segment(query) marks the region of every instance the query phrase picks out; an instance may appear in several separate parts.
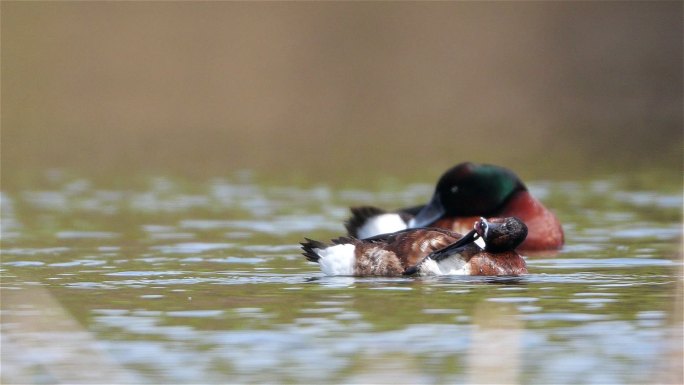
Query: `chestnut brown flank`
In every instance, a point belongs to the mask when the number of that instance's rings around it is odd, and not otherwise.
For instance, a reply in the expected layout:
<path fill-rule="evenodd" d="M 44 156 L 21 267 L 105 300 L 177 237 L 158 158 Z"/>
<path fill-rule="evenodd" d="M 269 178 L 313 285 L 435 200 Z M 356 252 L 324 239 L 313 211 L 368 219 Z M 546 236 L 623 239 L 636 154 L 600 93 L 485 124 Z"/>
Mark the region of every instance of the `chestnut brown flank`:
<path fill-rule="evenodd" d="M 469 261 L 470 265 L 471 275 L 485 275 L 489 276 L 498 275 L 519 275 L 528 273 L 524 259 L 520 255 L 513 251 L 501 252 L 494 254 L 484 251 L 474 255 Z"/>

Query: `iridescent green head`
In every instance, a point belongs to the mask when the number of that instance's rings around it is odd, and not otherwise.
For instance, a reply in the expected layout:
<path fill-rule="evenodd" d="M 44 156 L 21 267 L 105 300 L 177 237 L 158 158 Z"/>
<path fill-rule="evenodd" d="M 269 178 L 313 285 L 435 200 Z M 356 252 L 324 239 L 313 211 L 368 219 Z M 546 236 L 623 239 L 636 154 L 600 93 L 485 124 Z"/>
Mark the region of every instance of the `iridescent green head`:
<path fill-rule="evenodd" d="M 434 194 L 431 200 L 416 216 L 412 222 L 412 227 L 427 226 L 443 217 L 486 216 L 494 215 L 516 191 L 526 190 L 525 186 L 513 171 L 494 165 L 465 162 L 457 165 L 445 172 L 438 181 Z"/>

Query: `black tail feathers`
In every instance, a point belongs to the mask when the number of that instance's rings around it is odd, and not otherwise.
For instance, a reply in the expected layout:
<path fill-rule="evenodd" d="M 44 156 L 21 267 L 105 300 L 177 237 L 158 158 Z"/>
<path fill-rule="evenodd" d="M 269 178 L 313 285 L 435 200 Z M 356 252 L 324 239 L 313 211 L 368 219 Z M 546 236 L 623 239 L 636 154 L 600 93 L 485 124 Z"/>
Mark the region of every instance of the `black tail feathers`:
<path fill-rule="evenodd" d="M 370 206 L 351 207 L 350 209 L 352 216 L 343 224 L 347 230 L 348 234 L 354 237 L 358 237 L 358 229 L 365 224 L 368 219 L 372 217 L 380 215 L 386 213 L 386 211 L 376 207 Z"/>
<path fill-rule="evenodd" d="M 323 249 L 329 246 L 321 242 L 305 238 L 306 242 L 300 243 L 302 247 L 303 253 L 307 260 L 309 261 L 318 263 L 320 256 L 316 253 L 314 249 Z"/>

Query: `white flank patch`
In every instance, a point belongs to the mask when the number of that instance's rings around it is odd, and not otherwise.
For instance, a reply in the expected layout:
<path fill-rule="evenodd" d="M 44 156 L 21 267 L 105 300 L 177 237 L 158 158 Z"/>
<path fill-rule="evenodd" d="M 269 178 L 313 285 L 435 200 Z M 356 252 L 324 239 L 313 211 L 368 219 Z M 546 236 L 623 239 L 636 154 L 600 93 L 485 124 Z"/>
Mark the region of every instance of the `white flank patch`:
<path fill-rule="evenodd" d="M 406 229 L 408 224 L 397 214 L 382 214 L 377 216 L 369 218 L 357 231 L 358 238 L 362 239 L 381 234 L 391 233 Z"/>
<path fill-rule="evenodd" d="M 350 276 L 354 274 L 355 258 L 355 246 L 351 244 L 339 244 L 322 249 L 314 248 L 314 252 L 321 257 L 318 262 L 323 273 L 327 275 L 345 275 Z"/>
<path fill-rule="evenodd" d="M 419 270 L 421 275 L 470 275 L 470 266 L 457 255 L 444 259 L 438 262 L 432 259 L 425 260 L 420 266 Z"/>

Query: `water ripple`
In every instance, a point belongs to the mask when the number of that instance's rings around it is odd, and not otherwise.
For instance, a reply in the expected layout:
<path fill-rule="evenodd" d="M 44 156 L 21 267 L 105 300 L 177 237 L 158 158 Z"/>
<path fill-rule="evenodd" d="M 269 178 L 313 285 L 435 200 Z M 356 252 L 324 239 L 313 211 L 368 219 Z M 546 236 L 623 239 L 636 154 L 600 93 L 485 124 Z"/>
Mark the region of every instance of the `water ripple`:
<path fill-rule="evenodd" d="M 190 242 L 186 243 L 180 243 L 169 245 L 164 245 L 152 246 L 151 249 L 164 253 L 187 254 L 203 253 L 216 250 L 229 249 L 234 247 L 234 244 L 230 243 L 216 243 L 194 242 Z"/>

